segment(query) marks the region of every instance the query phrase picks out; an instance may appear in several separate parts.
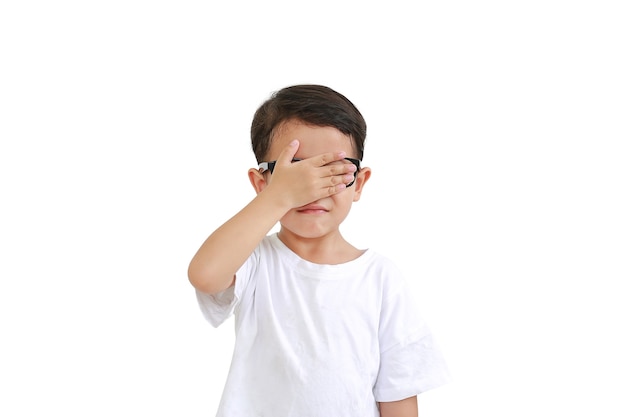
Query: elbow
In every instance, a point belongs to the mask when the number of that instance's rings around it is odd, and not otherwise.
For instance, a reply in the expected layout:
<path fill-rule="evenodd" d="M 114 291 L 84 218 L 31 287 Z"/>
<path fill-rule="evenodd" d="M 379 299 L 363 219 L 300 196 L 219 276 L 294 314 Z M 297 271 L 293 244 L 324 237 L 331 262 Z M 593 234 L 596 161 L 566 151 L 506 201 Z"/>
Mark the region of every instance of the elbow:
<path fill-rule="evenodd" d="M 201 267 L 193 262 L 189 265 L 188 272 L 188 277 L 189 281 L 194 288 L 199 291 L 207 294 L 214 295 L 223 291 L 230 287 L 234 282 L 234 275 L 230 276 L 230 278 L 219 277 L 207 267 Z"/>

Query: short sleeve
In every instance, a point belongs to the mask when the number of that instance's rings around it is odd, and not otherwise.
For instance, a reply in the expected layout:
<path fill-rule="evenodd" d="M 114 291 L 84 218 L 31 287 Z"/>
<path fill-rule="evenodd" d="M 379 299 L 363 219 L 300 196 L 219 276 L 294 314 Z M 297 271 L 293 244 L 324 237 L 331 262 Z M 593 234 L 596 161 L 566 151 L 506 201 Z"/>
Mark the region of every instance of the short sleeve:
<path fill-rule="evenodd" d="M 428 327 L 419 314 L 406 283 L 402 283 L 384 302 L 381 313 L 379 330 L 380 360 L 379 372 L 374 389 L 374 396 L 378 402 L 384 402 L 397 401 L 414 396 L 433 388 L 446 384 L 450 378 L 449 372 L 443 356 Z"/>
<path fill-rule="evenodd" d="M 202 313 L 205 318 L 212 326 L 217 327 L 233 315 L 250 281 L 251 271 L 255 266 L 256 253 L 253 253 L 240 268 L 237 272 L 234 285 L 219 293 L 212 295 L 196 290 L 196 297 Z"/>

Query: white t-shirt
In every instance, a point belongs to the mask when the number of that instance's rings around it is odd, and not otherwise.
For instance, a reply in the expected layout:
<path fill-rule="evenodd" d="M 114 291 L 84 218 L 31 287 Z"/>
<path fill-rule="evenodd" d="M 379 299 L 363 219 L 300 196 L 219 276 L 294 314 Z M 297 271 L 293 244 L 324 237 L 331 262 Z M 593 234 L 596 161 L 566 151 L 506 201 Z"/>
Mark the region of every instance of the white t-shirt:
<path fill-rule="evenodd" d="M 410 397 L 448 382 L 448 372 L 445 362 L 426 325 L 419 316 L 402 275 L 391 261 L 370 249 L 353 261 L 337 265 L 315 264 L 300 258 L 273 234 L 266 237 L 238 271 L 234 287 L 214 296 L 196 291 L 200 307 L 207 320 L 216 327 L 235 313 L 236 342 L 231 365 L 216 417 L 379 417 L 377 402 L 395 401 Z"/>

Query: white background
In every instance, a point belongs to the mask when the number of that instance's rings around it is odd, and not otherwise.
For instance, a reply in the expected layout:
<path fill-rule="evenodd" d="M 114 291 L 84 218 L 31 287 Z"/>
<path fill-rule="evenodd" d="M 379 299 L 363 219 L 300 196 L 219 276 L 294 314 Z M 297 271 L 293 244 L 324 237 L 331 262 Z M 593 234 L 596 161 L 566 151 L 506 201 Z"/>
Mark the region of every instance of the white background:
<path fill-rule="evenodd" d="M 121 1 L 5 1 L 0 7 L 0 213 L 0 416 L 214 416 L 228 367 L 233 340 L 232 320 L 217 330 L 203 320 L 185 274 L 188 262 L 206 236 L 254 196 L 245 171 L 256 164 L 248 142 L 252 113 L 274 90 L 296 83 L 324 83 L 349 97 L 365 116 L 369 129 L 364 161 L 374 174 L 342 231 L 359 247 L 371 247 L 395 259 L 406 272 L 420 306 L 447 356 L 455 382 L 420 396 L 421 416 L 624 416 L 624 351 L 625 212 L 626 16 L 615 1 L 531 1 L 343 2 L 222 2 L 125 0 Z"/>

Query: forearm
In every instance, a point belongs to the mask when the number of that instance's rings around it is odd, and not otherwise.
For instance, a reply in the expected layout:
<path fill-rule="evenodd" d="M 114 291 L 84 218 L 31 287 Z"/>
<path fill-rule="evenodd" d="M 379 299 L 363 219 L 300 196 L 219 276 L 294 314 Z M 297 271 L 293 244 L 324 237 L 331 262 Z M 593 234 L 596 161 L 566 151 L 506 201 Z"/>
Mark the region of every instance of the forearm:
<path fill-rule="evenodd" d="M 341 164 L 339 168 L 326 165 L 330 162 L 344 159 L 346 155 L 344 151 L 322 154 L 296 164 L 291 163 L 300 143 L 293 140 L 280 154 L 270 183 L 262 172 L 255 170 L 249 170 L 249 178 L 257 193 L 256 197 L 244 208 L 210 235 L 197 252 L 190 263 L 188 271 L 189 280 L 194 287 L 203 292 L 214 294 L 224 290 L 232 285 L 236 272 L 271 229 L 289 210 L 345 190 L 345 182 L 354 180 L 353 173 L 357 167 L 351 164 Z"/>
<path fill-rule="evenodd" d="M 418 417 L 418 413 L 417 396 L 412 396 L 414 397 L 407 398 L 403 400 L 390 402 L 383 402 L 379 403 L 380 413 L 380 417 Z"/>
<path fill-rule="evenodd" d="M 188 271 L 189 280 L 194 287 L 201 291 L 212 294 L 222 291 L 231 285 L 236 272 L 250 255 L 260 242 L 287 211 L 269 193 L 260 193 L 244 208 L 212 233 L 201 246 L 190 263 Z"/>

